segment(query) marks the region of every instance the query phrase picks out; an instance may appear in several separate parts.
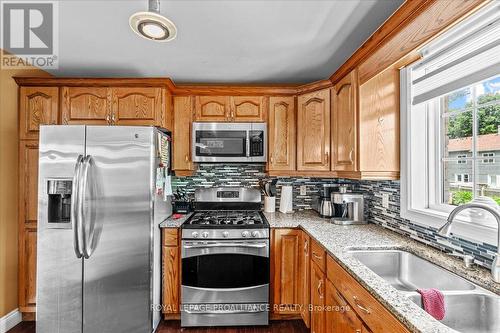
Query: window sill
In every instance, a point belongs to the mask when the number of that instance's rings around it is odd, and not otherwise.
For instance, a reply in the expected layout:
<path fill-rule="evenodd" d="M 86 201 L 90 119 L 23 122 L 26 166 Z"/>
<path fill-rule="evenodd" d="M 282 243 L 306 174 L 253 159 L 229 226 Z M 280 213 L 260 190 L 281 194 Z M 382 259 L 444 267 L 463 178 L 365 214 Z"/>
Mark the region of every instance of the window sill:
<path fill-rule="evenodd" d="M 454 221 L 451 230 L 452 234 L 463 239 L 478 243 L 485 243 L 497 246 L 498 228 L 477 224 L 456 218 Z M 448 213 L 436 210 L 428 209 L 402 209 L 401 213 L 401 217 L 407 219 L 416 224 L 426 227 L 438 228 L 445 224 L 448 216 Z"/>

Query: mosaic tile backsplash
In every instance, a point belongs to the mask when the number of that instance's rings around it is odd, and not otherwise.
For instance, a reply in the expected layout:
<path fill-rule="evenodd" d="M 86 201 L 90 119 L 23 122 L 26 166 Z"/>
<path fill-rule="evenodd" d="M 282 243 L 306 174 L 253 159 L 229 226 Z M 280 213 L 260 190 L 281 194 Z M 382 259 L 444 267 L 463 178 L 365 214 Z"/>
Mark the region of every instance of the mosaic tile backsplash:
<path fill-rule="evenodd" d="M 437 235 L 436 229 L 421 226 L 400 217 L 400 186 L 399 181 L 359 181 L 331 178 L 278 178 L 277 189 L 277 200 L 276 207 L 279 207 L 280 191 L 281 185 L 293 185 L 293 204 L 295 210 L 311 209 L 314 198 L 319 192 L 324 183 L 347 184 L 350 190 L 363 193 L 365 198 L 365 213 L 369 222 L 375 223 L 411 238 L 446 252 L 450 252 L 458 254 L 468 254 L 474 256 L 476 264 L 490 268 L 496 252 L 496 246 L 483 243 L 476 243 L 456 237 L 446 238 Z M 177 187 L 184 190 L 192 196 L 196 188 L 224 186 L 246 186 L 257 187 L 259 179 L 268 178 L 265 173 L 265 166 L 261 164 L 200 164 L 194 175 L 189 177 L 175 177 L 171 180 L 175 191 Z M 382 203 L 382 196 L 385 192 L 389 195 L 389 208 L 383 208 Z M 300 195 L 300 185 L 306 185 L 306 195 Z"/>

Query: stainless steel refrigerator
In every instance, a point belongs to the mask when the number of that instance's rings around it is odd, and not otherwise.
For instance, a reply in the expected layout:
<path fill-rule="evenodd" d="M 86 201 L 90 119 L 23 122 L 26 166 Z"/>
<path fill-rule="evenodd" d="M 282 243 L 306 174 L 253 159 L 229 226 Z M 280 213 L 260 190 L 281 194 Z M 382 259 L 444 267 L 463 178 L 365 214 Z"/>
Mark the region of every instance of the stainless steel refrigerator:
<path fill-rule="evenodd" d="M 42 126 L 40 130 L 39 165 L 37 272 L 37 333 L 137 333 L 154 331 L 160 320 L 161 248 L 159 223 L 171 213 L 171 205 L 167 196 L 162 193 L 161 184 L 170 149 L 167 144 L 168 140 L 163 131 L 155 127 L 113 126 Z"/>

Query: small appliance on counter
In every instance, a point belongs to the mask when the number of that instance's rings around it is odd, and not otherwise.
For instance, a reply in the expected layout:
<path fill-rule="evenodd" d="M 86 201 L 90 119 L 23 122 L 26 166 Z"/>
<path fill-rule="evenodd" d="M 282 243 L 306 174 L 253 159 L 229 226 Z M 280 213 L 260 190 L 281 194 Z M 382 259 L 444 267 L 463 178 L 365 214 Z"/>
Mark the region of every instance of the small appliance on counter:
<path fill-rule="evenodd" d="M 323 184 L 322 188 L 319 195 L 314 199 L 313 208 L 321 217 L 328 218 L 335 216 L 335 209 L 332 200 L 332 194 L 338 188 L 338 184 Z"/>
<path fill-rule="evenodd" d="M 192 201 L 189 197 L 189 196 L 185 191 L 177 189 L 176 192 L 173 192 L 174 200 L 172 203 L 173 209 L 172 207 L 173 213 L 184 214 L 190 213 L 193 209 L 193 206 Z"/>
<path fill-rule="evenodd" d="M 349 192 L 343 190 L 340 192 L 332 192 L 331 199 L 335 207 L 335 217 L 331 218 L 332 223 L 340 225 L 366 224 L 364 217 L 364 199 L 363 194 L 359 193 Z"/>

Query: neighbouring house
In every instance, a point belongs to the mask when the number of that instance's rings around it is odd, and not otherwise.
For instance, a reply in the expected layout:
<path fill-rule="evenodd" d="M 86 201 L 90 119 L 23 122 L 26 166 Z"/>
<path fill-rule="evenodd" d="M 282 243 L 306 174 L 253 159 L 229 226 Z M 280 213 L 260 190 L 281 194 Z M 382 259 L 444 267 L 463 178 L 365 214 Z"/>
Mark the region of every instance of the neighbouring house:
<path fill-rule="evenodd" d="M 478 151 L 477 162 L 474 167 L 472 161 L 465 158 L 472 157 L 473 138 L 469 137 L 453 139 L 449 140 L 447 145 L 448 151 L 448 156 L 451 160 L 447 165 L 445 172 L 445 178 L 451 191 L 462 190 L 471 190 L 473 182 L 472 175 L 472 167 L 477 168 L 477 188 L 479 191 L 478 195 L 496 196 L 500 196 L 500 132 L 477 136 L 477 145 Z"/>

